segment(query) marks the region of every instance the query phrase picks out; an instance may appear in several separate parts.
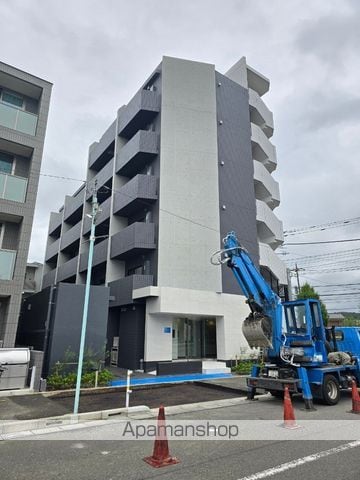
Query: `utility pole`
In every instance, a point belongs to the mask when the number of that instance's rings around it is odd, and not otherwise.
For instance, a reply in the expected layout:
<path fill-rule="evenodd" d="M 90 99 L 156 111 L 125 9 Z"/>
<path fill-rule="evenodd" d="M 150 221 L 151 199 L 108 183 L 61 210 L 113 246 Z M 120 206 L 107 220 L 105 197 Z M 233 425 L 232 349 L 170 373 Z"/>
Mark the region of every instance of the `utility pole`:
<path fill-rule="evenodd" d="M 96 217 L 99 209 L 99 205 L 97 199 L 97 184 L 95 180 L 94 189 L 92 199 L 92 212 L 90 216 L 91 220 L 91 229 L 89 243 L 88 263 L 86 280 L 83 313 L 78 361 L 77 378 L 73 413 L 76 414 L 78 413 L 80 394 L 81 381 L 83 362 L 85 344 L 87 321 L 88 317 L 89 303 L 91 279 L 92 266 L 95 237 L 95 227 Z"/>
<path fill-rule="evenodd" d="M 299 273 L 299 269 L 297 263 L 295 265 L 295 271 L 297 280 L 298 292 L 298 293 L 300 292 L 300 288 Z"/>

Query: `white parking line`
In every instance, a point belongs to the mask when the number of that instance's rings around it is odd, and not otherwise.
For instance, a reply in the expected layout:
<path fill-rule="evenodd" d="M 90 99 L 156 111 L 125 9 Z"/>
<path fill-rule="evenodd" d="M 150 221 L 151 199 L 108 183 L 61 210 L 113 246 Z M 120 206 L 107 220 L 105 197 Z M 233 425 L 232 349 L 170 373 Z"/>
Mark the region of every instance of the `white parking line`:
<path fill-rule="evenodd" d="M 325 457 L 345 451 L 353 448 L 360 447 L 360 441 L 355 441 L 345 444 L 320 452 L 297 459 L 290 462 L 284 463 L 274 467 L 268 469 L 261 472 L 256 473 L 249 476 L 243 477 L 238 480 L 259 480 L 276 475 L 276 474 L 284 472 L 288 470 L 296 468 L 307 463 L 313 462 Z"/>

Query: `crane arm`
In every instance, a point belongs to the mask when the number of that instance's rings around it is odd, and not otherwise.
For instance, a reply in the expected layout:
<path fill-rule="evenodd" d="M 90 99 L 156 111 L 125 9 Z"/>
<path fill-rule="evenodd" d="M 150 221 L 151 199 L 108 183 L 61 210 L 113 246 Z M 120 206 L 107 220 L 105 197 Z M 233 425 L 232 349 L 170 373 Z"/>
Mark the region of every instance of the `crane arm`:
<path fill-rule="evenodd" d="M 268 347 L 273 348 L 273 341 L 278 335 L 281 323 L 281 302 L 279 297 L 270 287 L 254 264 L 245 248 L 241 246 L 234 232 L 229 232 L 223 241 L 224 245 L 224 249 L 214 254 L 217 258 L 217 263 L 227 263 L 231 269 L 243 293 L 247 299 L 251 312 L 249 316 L 243 323 L 243 333 L 248 342 L 251 347 Z"/>
<path fill-rule="evenodd" d="M 247 297 L 249 305 L 252 311 L 260 312 L 269 315 L 277 306 L 280 302 L 278 295 L 272 290 L 258 270 L 251 259 L 247 251 L 240 245 L 235 233 L 230 231 L 224 239 L 224 257 L 228 259 L 228 265 L 232 270 L 245 296 Z"/>

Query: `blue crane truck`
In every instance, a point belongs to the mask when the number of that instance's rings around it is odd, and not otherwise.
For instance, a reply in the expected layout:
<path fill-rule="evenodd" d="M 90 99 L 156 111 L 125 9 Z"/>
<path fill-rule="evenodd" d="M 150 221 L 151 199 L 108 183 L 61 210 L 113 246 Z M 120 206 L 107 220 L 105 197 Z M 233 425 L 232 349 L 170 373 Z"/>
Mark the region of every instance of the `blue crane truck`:
<path fill-rule="evenodd" d="M 257 388 L 264 389 L 275 396 L 282 396 L 286 384 L 290 392 L 302 394 L 306 409 L 313 410 L 313 399 L 329 405 L 336 405 L 340 398 L 340 390 L 349 388 L 353 379 L 359 386 L 360 380 L 360 327 L 347 327 L 325 328 L 319 301 L 315 299 L 304 299 L 282 302 L 277 294 L 272 290 L 254 264 L 245 248 L 241 246 L 234 232 L 229 232 L 223 241 L 224 248 L 212 256 L 212 263 L 217 264 L 226 263 L 231 269 L 246 299 L 250 309 L 250 315 L 243 321 L 242 331 L 250 347 L 259 348 L 262 355 L 263 362 L 252 367 L 251 376 L 247 378 L 248 398 L 254 400 Z"/>

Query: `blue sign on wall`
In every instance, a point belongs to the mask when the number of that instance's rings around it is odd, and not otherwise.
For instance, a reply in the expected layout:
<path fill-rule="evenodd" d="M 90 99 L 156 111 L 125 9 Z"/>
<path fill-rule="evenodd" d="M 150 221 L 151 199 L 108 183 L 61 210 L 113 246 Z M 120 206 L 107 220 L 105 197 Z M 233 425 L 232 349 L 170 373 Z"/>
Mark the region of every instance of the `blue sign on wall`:
<path fill-rule="evenodd" d="M 164 327 L 163 329 L 163 333 L 171 334 L 172 330 L 172 328 L 170 327 Z"/>

